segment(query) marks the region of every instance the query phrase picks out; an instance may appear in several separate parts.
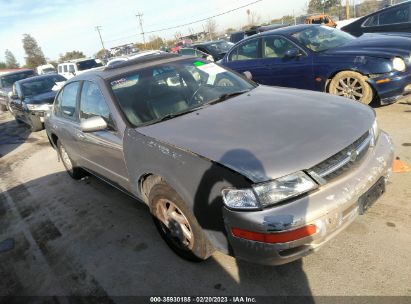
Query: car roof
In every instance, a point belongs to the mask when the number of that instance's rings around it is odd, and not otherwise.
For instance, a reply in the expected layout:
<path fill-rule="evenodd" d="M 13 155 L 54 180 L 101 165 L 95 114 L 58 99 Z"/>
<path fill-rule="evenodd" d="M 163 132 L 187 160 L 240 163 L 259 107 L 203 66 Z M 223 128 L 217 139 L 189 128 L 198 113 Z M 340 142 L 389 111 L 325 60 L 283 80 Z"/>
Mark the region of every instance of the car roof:
<path fill-rule="evenodd" d="M 21 84 L 38 80 L 47 79 L 47 78 L 56 77 L 58 75 L 62 77 L 64 77 L 58 74 L 47 74 L 45 75 L 35 76 L 23 79 L 16 82 L 17 83 Z"/>
<path fill-rule="evenodd" d="M 276 34 L 287 35 L 307 29 L 311 27 L 317 27 L 322 25 L 314 24 L 298 24 L 300 25 L 289 26 L 271 30 L 260 33 L 259 35 L 265 36 L 266 35 Z M 254 36 L 250 36 L 250 38 L 252 37 Z"/>
<path fill-rule="evenodd" d="M 212 44 L 224 42 L 224 41 L 227 42 L 224 40 L 217 40 L 213 41 L 202 42 L 191 44 L 194 46 L 204 46 Z"/>
<path fill-rule="evenodd" d="M 149 55 L 134 59 L 131 59 L 112 66 L 107 66 L 99 68 L 89 71 L 83 73 L 70 79 L 68 82 L 83 80 L 89 80 L 94 79 L 97 77 L 104 79 L 104 80 L 112 78 L 118 75 L 127 74 L 125 73 L 136 71 L 136 70 L 171 62 L 175 62 L 189 58 L 198 59 L 197 57 L 191 56 L 183 56 L 178 54 L 167 53 L 163 54 L 157 54 Z"/>

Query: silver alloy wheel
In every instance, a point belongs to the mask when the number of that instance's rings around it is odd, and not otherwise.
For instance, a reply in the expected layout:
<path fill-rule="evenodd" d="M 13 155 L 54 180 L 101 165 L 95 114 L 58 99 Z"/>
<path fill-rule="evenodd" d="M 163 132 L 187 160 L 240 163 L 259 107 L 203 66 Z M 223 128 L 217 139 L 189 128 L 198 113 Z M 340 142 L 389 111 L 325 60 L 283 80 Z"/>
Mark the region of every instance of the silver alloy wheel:
<path fill-rule="evenodd" d="M 65 166 L 68 171 L 72 171 L 73 170 L 73 166 L 71 161 L 63 145 L 60 145 L 60 154 L 63 162 Z"/>
<path fill-rule="evenodd" d="M 364 93 L 364 89 L 362 85 L 358 79 L 350 77 L 346 77 L 348 78 L 344 78 L 340 79 L 336 87 L 337 93 L 336 95 L 341 96 L 359 101 L 363 98 Z"/>
<path fill-rule="evenodd" d="M 171 201 L 167 199 L 160 199 L 156 205 L 156 216 L 167 228 L 170 232 L 172 237 L 177 239 L 187 248 L 191 250 L 194 244 L 194 238 L 193 231 L 186 217 L 180 209 Z"/>

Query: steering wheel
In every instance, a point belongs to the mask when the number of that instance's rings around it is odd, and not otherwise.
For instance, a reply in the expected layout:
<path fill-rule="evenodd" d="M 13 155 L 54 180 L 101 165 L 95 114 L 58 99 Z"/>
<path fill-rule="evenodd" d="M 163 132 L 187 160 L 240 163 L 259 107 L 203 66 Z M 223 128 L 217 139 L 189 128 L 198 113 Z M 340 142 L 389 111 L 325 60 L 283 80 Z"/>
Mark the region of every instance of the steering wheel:
<path fill-rule="evenodd" d="M 194 99 L 199 92 L 204 86 L 205 85 L 201 82 L 200 82 L 198 87 L 193 93 L 189 99 L 188 101 L 188 105 L 191 106 L 193 105 L 194 101 Z"/>

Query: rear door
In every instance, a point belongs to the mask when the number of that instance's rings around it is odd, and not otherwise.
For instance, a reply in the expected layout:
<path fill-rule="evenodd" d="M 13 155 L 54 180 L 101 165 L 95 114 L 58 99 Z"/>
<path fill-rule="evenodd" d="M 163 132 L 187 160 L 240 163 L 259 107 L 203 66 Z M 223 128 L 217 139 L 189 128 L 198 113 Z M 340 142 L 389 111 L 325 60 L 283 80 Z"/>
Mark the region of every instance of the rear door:
<path fill-rule="evenodd" d="M 96 83 L 84 80 L 80 96 L 80 108 L 79 113 L 80 121 L 93 117 L 98 116 L 102 117 L 108 125 L 108 129 L 95 132 L 82 132 L 80 129 L 76 130 L 77 141 L 80 148 L 83 166 L 122 187 L 129 190 L 128 174 L 125 165 L 123 153 L 123 143 L 122 136 L 117 127 L 110 109 L 99 87 Z"/>
<path fill-rule="evenodd" d="M 246 41 L 233 48 L 229 53 L 227 58 L 227 62 L 224 63 L 224 65 L 240 73 L 247 71 L 251 72 L 253 81 L 264 84 L 266 77 L 267 70 L 264 66 L 264 63 L 261 56 L 261 38 L 255 38 Z"/>

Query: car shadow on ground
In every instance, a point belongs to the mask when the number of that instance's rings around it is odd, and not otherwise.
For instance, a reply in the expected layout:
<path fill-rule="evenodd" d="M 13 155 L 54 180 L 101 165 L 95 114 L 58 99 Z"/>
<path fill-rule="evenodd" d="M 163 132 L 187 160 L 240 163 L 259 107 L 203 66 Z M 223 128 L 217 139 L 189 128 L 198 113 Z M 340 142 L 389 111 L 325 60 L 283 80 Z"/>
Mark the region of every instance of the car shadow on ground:
<path fill-rule="evenodd" d="M 156 230 L 147 207 L 94 177 L 89 177 L 79 181 L 72 180 L 64 171 L 52 174 L 3 190 L 0 194 L 0 242 L 6 239 L 13 239 L 14 247 L 4 252 L 0 251 L 0 296 L 11 295 L 54 295 L 110 296 L 106 303 L 116 302 L 115 296 L 134 295 L 214 295 L 218 296 L 233 295 L 278 295 L 282 296 L 299 295 L 310 296 L 311 292 L 300 261 L 278 267 L 262 266 L 236 260 L 218 253 L 204 263 L 193 263 L 182 260 L 171 251 L 163 241 Z"/>
<path fill-rule="evenodd" d="M 29 126 L 25 124 L 17 122 L 16 120 L 12 120 L 8 121 L 0 121 L 0 158 L 6 155 L 27 141 L 28 138 L 31 133 L 31 130 Z M 6 114 L 0 114 L 0 119 L 2 116 Z"/>

